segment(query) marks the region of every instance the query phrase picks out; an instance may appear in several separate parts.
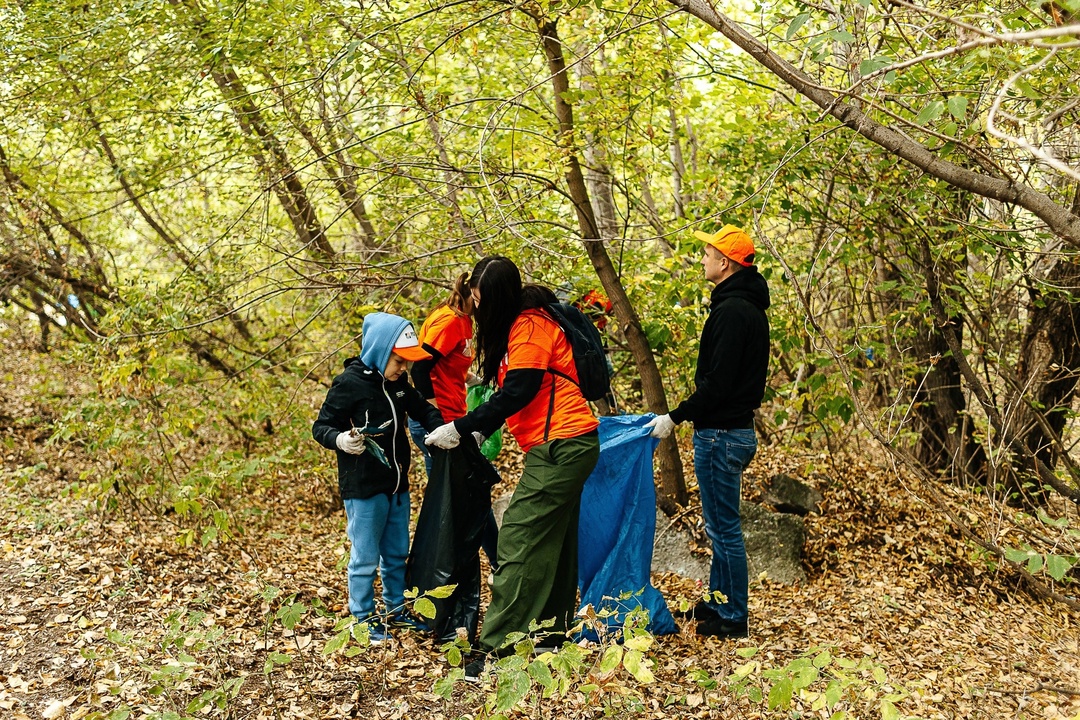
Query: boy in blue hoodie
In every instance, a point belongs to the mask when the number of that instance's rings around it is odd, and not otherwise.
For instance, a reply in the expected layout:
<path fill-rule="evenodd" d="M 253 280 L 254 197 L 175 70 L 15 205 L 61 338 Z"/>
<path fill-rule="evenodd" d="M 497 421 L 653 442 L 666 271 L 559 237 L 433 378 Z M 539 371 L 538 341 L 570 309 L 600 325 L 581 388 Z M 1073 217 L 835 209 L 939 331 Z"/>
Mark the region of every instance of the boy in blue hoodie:
<path fill-rule="evenodd" d="M 325 447 L 337 451 L 339 491 L 344 502 L 351 548 L 348 569 L 349 611 L 359 622 L 368 622 L 370 642 L 378 644 L 388 637 L 387 629 L 375 614 L 374 581 L 377 568 L 381 568 L 383 599 L 391 624 L 418 627 L 405 612 L 405 570 L 409 547 L 410 498 L 408 480 L 410 460 L 408 417 L 414 418 L 429 432 L 442 424 L 441 414 L 408 383 L 406 363 L 431 358 L 420 346 L 413 326 L 406 319 L 386 313 L 370 313 L 364 318 L 360 356 L 345 360 L 345 370 L 335 378 L 311 431 L 315 440 Z"/>

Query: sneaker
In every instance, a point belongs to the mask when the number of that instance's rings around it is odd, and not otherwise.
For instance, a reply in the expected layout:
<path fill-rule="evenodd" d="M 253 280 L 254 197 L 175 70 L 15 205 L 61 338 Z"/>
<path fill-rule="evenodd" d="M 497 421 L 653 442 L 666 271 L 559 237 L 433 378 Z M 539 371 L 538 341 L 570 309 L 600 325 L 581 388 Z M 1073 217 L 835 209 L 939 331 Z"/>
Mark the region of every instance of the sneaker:
<path fill-rule="evenodd" d="M 368 634 L 369 644 L 372 646 L 380 645 L 391 638 L 389 631 L 378 617 L 370 616 L 357 622 L 368 625 Z"/>
<path fill-rule="evenodd" d="M 471 683 L 479 683 L 481 678 L 485 674 L 486 666 L 486 654 L 479 654 L 465 665 L 464 674 L 464 680 Z"/>
<path fill-rule="evenodd" d="M 430 631 L 429 627 L 424 621 L 410 613 L 403 610 L 390 615 L 388 619 L 388 625 L 393 628 L 398 628 L 413 632 L 422 633 L 426 633 Z"/>
<path fill-rule="evenodd" d="M 745 638 L 749 636 L 747 620 L 739 622 L 726 620 L 714 614 L 714 617 L 699 620 L 696 630 L 696 635 L 723 638 Z"/>
<path fill-rule="evenodd" d="M 695 605 L 687 610 L 676 610 L 672 613 L 674 617 L 684 619 L 691 619 L 704 620 L 719 617 L 718 613 L 703 600 L 701 600 Z"/>

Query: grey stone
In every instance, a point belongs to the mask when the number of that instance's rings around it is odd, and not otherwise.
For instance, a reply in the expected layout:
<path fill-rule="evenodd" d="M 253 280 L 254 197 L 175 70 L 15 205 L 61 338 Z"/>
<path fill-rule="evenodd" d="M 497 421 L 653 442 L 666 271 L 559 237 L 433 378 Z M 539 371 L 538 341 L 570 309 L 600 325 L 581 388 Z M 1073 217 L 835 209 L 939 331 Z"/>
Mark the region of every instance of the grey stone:
<path fill-rule="evenodd" d="M 748 560 L 748 573 L 752 579 L 763 573 L 771 580 L 789 585 L 805 581 L 805 576 L 801 562 L 806 536 L 805 522 L 802 517 L 792 514 L 771 512 L 759 505 L 744 501 L 741 503 L 742 525 Z"/>
<path fill-rule="evenodd" d="M 691 538 L 688 533 L 671 524 L 671 520 L 661 511 L 657 509 L 652 568 L 652 572 L 671 572 L 685 577 L 708 582 L 710 570 L 711 555 L 694 554 L 691 550 Z"/>
<path fill-rule="evenodd" d="M 806 577 L 801 565 L 802 550 L 806 535 L 805 524 L 802 518 L 794 514 L 774 513 L 754 503 L 743 501 L 741 505 L 743 534 L 747 552 L 749 577 L 753 579 L 763 574 L 772 581 L 790 585 L 804 581 Z M 658 511 L 652 570 L 656 572 L 670 572 L 708 583 L 711 557 L 690 552 L 691 540 L 688 534 L 674 526 L 662 512 Z"/>
<path fill-rule="evenodd" d="M 812 512 L 820 514 L 820 507 L 825 498 L 818 490 L 790 476 L 783 474 L 777 474 L 772 477 L 763 495 L 764 501 L 776 508 L 779 513 L 791 513 L 804 516 Z"/>

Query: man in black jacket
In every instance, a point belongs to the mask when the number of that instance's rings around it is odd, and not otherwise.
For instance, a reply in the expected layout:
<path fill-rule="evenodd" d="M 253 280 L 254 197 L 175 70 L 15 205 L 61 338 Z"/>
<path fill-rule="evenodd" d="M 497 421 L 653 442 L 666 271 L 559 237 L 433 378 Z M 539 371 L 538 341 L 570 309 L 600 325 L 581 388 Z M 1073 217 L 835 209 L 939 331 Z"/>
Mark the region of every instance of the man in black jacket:
<path fill-rule="evenodd" d="M 695 376 L 695 392 L 668 415 L 657 416 L 648 425 L 654 438 L 667 438 L 676 424 L 688 420 L 694 423 L 694 462 L 707 534 L 711 540 L 713 556 L 710 574 L 710 596 L 693 609 L 699 635 L 722 637 L 747 637 L 748 572 L 740 519 L 741 475 L 756 453 L 757 445 L 753 415 L 763 399 L 768 368 L 769 326 L 765 311 L 770 305 L 768 285 L 753 263 L 755 253 L 752 241 L 742 229 L 727 224 L 714 235 L 697 231 L 694 235 L 705 242 L 703 262 L 706 279 L 715 284 L 711 297 L 711 310 L 703 328 Z"/>

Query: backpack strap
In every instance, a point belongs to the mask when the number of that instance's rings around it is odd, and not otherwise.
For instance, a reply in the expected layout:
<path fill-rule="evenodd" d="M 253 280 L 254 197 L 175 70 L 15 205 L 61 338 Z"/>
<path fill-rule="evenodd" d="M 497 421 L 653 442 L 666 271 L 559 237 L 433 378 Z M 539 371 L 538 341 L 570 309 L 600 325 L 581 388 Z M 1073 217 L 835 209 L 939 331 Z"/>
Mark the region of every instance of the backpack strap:
<path fill-rule="evenodd" d="M 553 416 L 556 390 L 555 385 L 556 380 L 553 376 L 547 416 L 545 423 L 545 427 L 543 439 L 545 443 L 548 441 L 551 423 Z M 549 371 L 554 372 L 550 368 Z"/>
<path fill-rule="evenodd" d="M 553 417 L 556 387 L 556 379 L 559 377 L 566 379 L 576 386 L 580 388 L 580 382 L 575 381 L 573 377 L 550 366 L 545 370 L 554 376 L 552 380 L 552 386 L 547 416 L 545 424 L 544 438 L 544 442 L 548 442 L 551 422 Z M 549 311 L 548 317 L 552 319 L 562 334 L 567 343 L 572 345 L 571 341 L 566 331 L 555 317 Z"/>

